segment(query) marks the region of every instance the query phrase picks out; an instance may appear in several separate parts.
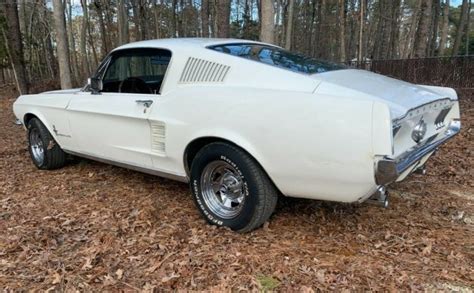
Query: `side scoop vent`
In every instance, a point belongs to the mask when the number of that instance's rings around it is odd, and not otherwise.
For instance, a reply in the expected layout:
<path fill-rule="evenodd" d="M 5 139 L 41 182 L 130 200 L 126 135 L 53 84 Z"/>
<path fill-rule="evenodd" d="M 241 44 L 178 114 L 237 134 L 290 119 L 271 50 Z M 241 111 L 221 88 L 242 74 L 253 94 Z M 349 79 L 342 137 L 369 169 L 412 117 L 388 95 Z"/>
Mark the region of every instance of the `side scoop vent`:
<path fill-rule="evenodd" d="M 152 121 L 151 124 L 151 132 L 152 142 L 151 140 L 152 146 L 152 152 L 159 155 L 165 155 L 166 153 L 165 139 L 166 139 L 166 124 L 160 121 Z"/>
<path fill-rule="evenodd" d="M 190 57 L 187 61 L 179 81 L 181 83 L 220 83 L 224 82 L 226 76 L 230 69 L 230 66 L 225 65 L 214 62 L 192 57 Z"/>

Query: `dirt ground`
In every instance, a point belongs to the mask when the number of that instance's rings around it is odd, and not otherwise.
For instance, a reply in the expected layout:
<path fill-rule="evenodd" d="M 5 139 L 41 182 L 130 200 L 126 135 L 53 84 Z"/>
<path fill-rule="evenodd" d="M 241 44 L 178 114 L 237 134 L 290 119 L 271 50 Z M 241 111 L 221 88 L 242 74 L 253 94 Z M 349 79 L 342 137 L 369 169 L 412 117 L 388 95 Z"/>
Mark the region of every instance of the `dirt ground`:
<path fill-rule="evenodd" d="M 385 210 L 376 206 L 340 204 L 289 198 L 280 199 L 276 212 L 263 228 L 244 235 L 206 224 L 194 206 L 187 185 L 83 159 L 56 171 L 39 171 L 30 162 L 23 129 L 13 124 L 14 117 L 11 110 L 15 95 L 11 88 L 2 88 L 0 103 L 0 288 L 35 290 L 127 291 L 188 289 L 195 290 L 297 290 L 309 292 L 313 289 L 332 290 L 432 290 L 473 292 L 474 286 L 474 128 L 474 98 L 462 95 L 462 133 L 442 148 L 428 164 L 428 175 L 412 175 L 407 181 L 391 186 L 391 206 Z"/>

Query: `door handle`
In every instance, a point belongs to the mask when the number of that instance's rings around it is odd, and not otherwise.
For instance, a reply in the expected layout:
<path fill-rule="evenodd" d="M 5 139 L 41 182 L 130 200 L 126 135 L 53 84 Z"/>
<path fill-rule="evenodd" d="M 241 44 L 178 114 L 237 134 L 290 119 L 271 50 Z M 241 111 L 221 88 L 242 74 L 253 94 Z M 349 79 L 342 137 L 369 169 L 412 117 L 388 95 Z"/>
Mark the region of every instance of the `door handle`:
<path fill-rule="evenodd" d="M 153 101 L 154 100 L 137 100 L 135 101 L 137 104 L 141 104 L 143 105 L 147 108 L 148 108 L 152 105 Z"/>

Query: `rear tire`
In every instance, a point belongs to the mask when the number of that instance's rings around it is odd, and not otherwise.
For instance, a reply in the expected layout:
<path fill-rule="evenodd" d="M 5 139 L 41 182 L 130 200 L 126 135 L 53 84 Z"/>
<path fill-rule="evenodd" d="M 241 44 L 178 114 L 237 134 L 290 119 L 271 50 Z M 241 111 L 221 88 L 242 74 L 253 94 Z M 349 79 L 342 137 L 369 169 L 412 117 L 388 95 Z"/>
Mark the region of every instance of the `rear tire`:
<path fill-rule="evenodd" d="M 196 205 L 206 220 L 211 224 L 228 227 L 235 231 L 242 232 L 248 232 L 259 227 L 269 219 L 275 208 L 278 197 L 277 189 L 257 162 L 247 153 L 235 146 L 221 142 L 217 142 L 204 146 L 196 155 L 191 166 L 190 185 Z"/>
<path fill-rule="evenodd" d="M 27 141 L 28 139 L 28 149 L 33 162 L 38 169 L 49 170 L 60 168 L 64 166 L 66 162 L 66 155 L 40 120 L 36 118 L 32 118 L 27 124 L 28 134 Z"/>

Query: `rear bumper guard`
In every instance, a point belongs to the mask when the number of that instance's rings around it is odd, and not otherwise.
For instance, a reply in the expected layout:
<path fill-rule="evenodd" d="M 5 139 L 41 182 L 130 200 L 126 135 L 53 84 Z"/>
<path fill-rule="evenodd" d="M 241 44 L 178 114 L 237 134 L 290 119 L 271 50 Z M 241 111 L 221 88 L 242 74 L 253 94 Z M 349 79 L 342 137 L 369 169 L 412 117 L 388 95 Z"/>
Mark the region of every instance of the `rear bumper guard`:
<path fill-rule="evenodd" d="M 378 185 L 386 185 L 395 181 L 400 175 L 423 159 L 424 157 L 437 150 L 439 146 L 443 144 L 454 136 L 460 132 L 461 124 L 460 120 L 456 119 L 452 120 L 448 128 L 444 133 L 444 137 L 436 141 L 424 144 L 425 145 L 418 146 L 414 149 L 409 151 L 395 159 L 388 158 L 384 158 L 378 161 L 376 164 L 375 178 Z"/>

